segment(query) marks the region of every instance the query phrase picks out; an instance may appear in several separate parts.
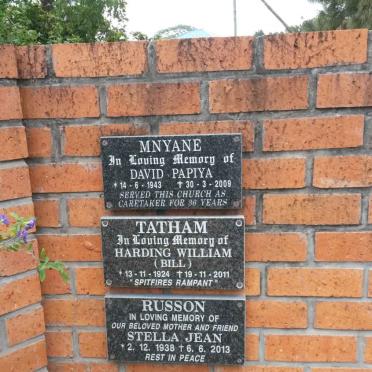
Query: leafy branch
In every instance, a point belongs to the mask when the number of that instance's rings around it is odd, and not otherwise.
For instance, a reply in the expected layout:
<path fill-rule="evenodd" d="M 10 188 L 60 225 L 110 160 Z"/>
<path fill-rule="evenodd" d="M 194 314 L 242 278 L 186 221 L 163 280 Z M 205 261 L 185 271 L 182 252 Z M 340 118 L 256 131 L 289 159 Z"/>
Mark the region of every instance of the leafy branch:
<path fill-rule="evenodd" d="M 14 252 L 25 251 L 33 256 L 37 262 L 37 270 L 39 274 L 40 281 L 43 282 L 46 277 L 46 272 L 49 270 L 54 270 L 58 272 L 63 281 L 67 282 L 69 278 L 68 273 L 63 263 L 59 261 L 51 261 L 47 255 L 45 249 L 42 248 L 38 257 L 35 256 L 31 243 L 28 242 L 29 236 L 29 230 L 36 226 L 36 218 L 28 218 L 22 217 L 15 213 L 11 213 L 10 215 L 14 220 L 13 224 L 5 214 L 0 214 L 0 225 L 5 226 L 5 230 L 0 232 L 0 250 L 2 249 L 9 252 Z"/>

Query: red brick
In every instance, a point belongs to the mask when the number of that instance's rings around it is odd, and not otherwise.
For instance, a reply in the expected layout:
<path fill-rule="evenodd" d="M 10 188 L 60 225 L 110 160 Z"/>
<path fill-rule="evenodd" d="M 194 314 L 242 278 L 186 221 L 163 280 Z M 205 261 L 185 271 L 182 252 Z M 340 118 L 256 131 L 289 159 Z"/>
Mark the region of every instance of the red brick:
<path fill-rule="evenodd" d="M 8 127 L 0 128 L 0 138 L 1 148 L 0 157 L 0 161 L 12 160 L 17 159 L 28 158 L 28 152 L 26 139 L 25 130 L 23 126 L 15 126 L 13 127 Z"/>
<path fill-rule="evenodd" d="M 127 136 L 136 135 L 144 135 L 149 134 L 149 126 L 146 124 L 142 125 L 130 124 L 110 124 L 106 125 L 84 125 L 80 126 L 76 125 L 63 127 L 64 137 L 64 154 L 70 156 L 99 156 L 101 152 L 99 140 L 101 136 L 118 135 L 123 135 Z"/>
<path fill-rule="evenodd" d="M 69 221 L 69 226 L 84 227 L 100 227 L 100 218 L 106 214 L 111 215 L 110 211 L 105 212 L 104 203 L 103 199 L 97 198 L 83 198 L 79 199 L 76 198 L 72 199 L 68 199 L 67 201 Z"/>
<path fill-rule="evenodd" d="M 30 184 L 29 171 L 27 166 L 12 166 L 14 167 L 0 169 L 0 201 L 25 197 L 31 196 L 31 188 Z"/>
<path fill-rule="evenodd" d="M 371 370 L 368 368 L 312 368 L 311 371 L 314 372 L 368 372 Z"/>
<path fill-rule="evenodd" d="M 58 44 L 52 46 L 53 63 L 55 72 L 57 77 L 98 77 L 132 75 L 139 75 L 147 71 L 147 42 L 136 41 L 134 42 L 122 42 L 100 43 L 78 44 Z"/>
<path fill-rule="evenodd" d="M 286 329 L 291 328 L 307 328 L 307 305 L 303 302 L 284 302 L 263 300 L 259 301 L 248 300 L 246 304 L 246 327 L 263 328 L 282 328 Z"/>
<path fill-rule="evenodd" d="M 89 366 L 91 372 L 119 372 L 119 365 L 116 363 L 91 363 Z"/>
<path fill-rule="evenodd" d="M 295 367 L 283 366 L 285 367 L 265 366 L 258 366 L 246 365 L 244 366 L 218 366 L 214 367 L 214 371 L 217 372 L 303 372 L 304 370 L 303 368 Z"/>
<path fill-rule="evenodd" d="M 105 215 L 106 216 L 115 215 L 123 212 L 105 210 L 103 200 L 102 198 L 72 198 L 67 201 L 68 205 L 69 221 L 69 225 L 77 227 L 100 227 L 100 218 Z M 153 215 L 153 210 L 146 211 L 126 210 L 124 215 Z"/>
<path fill-rule="evenodd" d="M 221 38 L 207 38 L 161 40 L 156 43 L 157 67 L 157 71 L 161 73 L 194 72 L 240 70 L 249 70 L 252 66 L 253 38 L 249 37 L 225 37 Z"/>
<path fill-rule="evenodd" d="M 202 295 L 210 295 L 214 296 L 221 295 L 241 296 L 245 296 L 247 292 L 252 288 L 246 288 L 238 290 L 227 290 L 223 289 L 219 290 L 207 289 L 202 290 Z M 148 294 L 160 294 L 165 293 L 160 289 L 151 289 L 141 288 L 143 289 L 135 288 L 123 288 L 120 292 L 124 294 L 130 294 L 128 293 L 138 294 L 138 292 Z M 169 293 L 182 296 L 185 295 L 197 296 L 201 294 L 201 291 L 198 289 L 189 288 L 191 289 L 170 289 Z M 248 278 L 245 278 L 246 283 Z M 254 288 L 253 289 L 255 291 L 258 289 Z M 251 283 L 255 286 L 257 284 Z"/>
<path fill-rule="evenodd" d="M 27 142 L 29 154 L 29 158 L 40 158 L 51 157 L 52 153 L 52 139 L 51 130 L 48 128 L 42 127 L 44 128 L 26 128 Z"/>
<path fill-rule="evenodd" d="M 77 87 L 65 86 L 50 86 L 46 87 L 24 87 L 20 89 L 22 103 L 23 115 L 25 119 L 52 118 L 69 118 L 92 117 L 98 117 L 100 114 L 99 110 L 98 93 L 96 87 L 92 86 L 81 86 Z"/>
<path fill-rule="evenodd" d="M 20 100 L 20 96 L 18 87 L 12 86 L 4 86 L 0 88 L 0 99 L 1 105 L 0 116 L 0 120 L 22 119 L 22 112 Z"/>
<path fill-rule="evenodd" d="M 368 297 L 372 297 L 372 270 L 369 270 L 368 273 Z"/>
<path fill-rule="evenodd" d="M 254 268 L 246 268 L 245 271 L 245 295 L 248 296 L 256 296 L 260 295 L 260 269 Z"/>
<path fill-rule="evenodd" d="M 316 157 L 314 161 L 313 182 L 313 186 L 321 188 L 331 188 L 354 187 L 368 187 L 372 186 L 372 156 L 365 156 L 344 156 L 322 157 Z"/>
<path fill-rule="evenodd" d="M 372 261 L 372 253 L 371 249 L 372 243 L 372 232 L 366 232 L 317 232 L 315 236 L 315 259 L 318 261 L 329 261 L 344 262 L 342 261 L 351 262 L 349 261 L 360 262 Z"/>
<path fill-rule="evenodd" d="M 255 361 L 259 360 L 259 335 L 255 334 L 249 334 L 245 336 L 245 360 L 251 361 Z"/>
<path fill-rule="evenodd" d="M 105 320 L 104 307 L 104 303 L 102 300 L 90 299 L 81 299 L 77 300 L 69 299 L 45 299 L 43 304 L 45 316 L 45 323 L 48 325 L 81 326 L 95 326 L 100 327 L 104 326 Z"/>
<path fill-rule="evenodd" d="M 194 82 L 190 83 L 151 83 L 112 85 L 107 88 L 107 115 L 115 117 L 120 116 L 138 116 L 161 115 L 169 115 L 196 114 L 200 112 L 200 98 L 199 94 L 200 86 L 200 82 Z"/>
<path fill-rule="evenodd" d="M 255 206 L 256 200 L 254 195 L 249 195 L 247 196 L 243 196 L 242 204 L 242 208 L 236 209 L 226 209 L 222 210 L 214 209 L 205 209 L 203 212 L 204 215 L 212 216 L 231 215 L 245 215 L 245 225 L 256 225 L 255 216 Z M 183 209 L 185 210 L 177 209 L 165 211 L 165 215 L 176 216 L 195 216 L 200 215 L 200 210 L 194 209 Z M 129 210 L 125 212 L 125 215 L 142 215 L 145 213 L 138 210 Z M 149 215 L 154 215 L 153 210 L 148 210 L 150 211 L 144 211 Z"/>
<path fill-rule="evenodd" d="M 16 274 L 36 268 L 36 260 L 34 256 L 26 251 L 22 249 L 17 252 L 11 252 L 0 249 L 0 277 L 12 275 Z M 25 204 L 17 204 L 11 207 L 7 208 L 0 208 L 0 214 L 4 214 L 8 216 L 10 223 L 14 223 L 15 222 L 14 218 L 9 215 L 14 212 L 21 216 L 27 217 L 31 218 L 34 214 L 33 204 L 27 203 Z M 32 239 L 31 242 L 33 246 L 34 255 L 37 256 L 38 255 L 37 244 L 36 240 Z M 0 233 L 5 231 L 6 227 L 2 224 L 0 227 Z M 31 228 L 30 232 L 34 232 L 36 230 Z"/>
<path fill-rule="evenodd" d="M 250 365 L 234 366 L 218 366 L 214 367 L 214 372 L 303 372 L 304 370 L 303 368 L 286 366 L 278 367 L 266 365 L 265 366 L 261 365 L 254 365 L 248 364 Z"/>
<path fill-rule="evenodd" d="M 270 296 L 303 296 L 326 297 L 361 297 L 363 286 L 363 270 L 359 269 L 345 269 L 301 268 L 268 268 L 267 285 L 267 294 Z"/>
<path fill-rule="evenodd" d="M 48 331 L 45 335 L 46 338 L 47 352 L 48 357 L 73 357 L 73 349 L 72 332 L 59 330 L 55 332 L 53 331 Z"/>
<path fill-rule="evenodd" d="M 266 224 L 292 224 L 315 225 L 330 225 L 359 224 L 361 209 L 361 198 L 359 194 L 283 194 L 279 195 L 275 194 L 265 194 L 263 200 L 263 222 Z"/>
<path fill-rule="evenodd" d="M 16 57 L 17 61 L 19 78 L 22 79 L 43 78 L 47 75 L 46 57 L 45 59 L 46 51 L 46 47 L 42 45 L 29 45 L 27 46 L 17 46 L 15 50 L 16 52 Z"/>
<path fill-rule="evenodd" d="M 351 115 L 353 116 L 320 117 L 270 120 L 264 121 L 263 142 L 263 147 L 264 151 L 288 151 L 335 148 L 346 148 L 362 146 L 363 142 L 364 119 L 364 115 Z"/>
<path fill-rule="evenodd" d="M 364 361 L 368 363 L 372 363 L 372 337 L 366 337 L 365 340 L 364 358 Z"/>
<path fill-rule="evenodd" d="M 370 195 L 369 202 L 369 206 L 368 221 L 369 224 L 372 224 L 372 195 Z"/>
<path fill-rule="evenodd" d="M 48 363 L 48 372 L 86 372 L 89 365 L 84 363 L 74 361 L 70 362 L 56 362 L 49 360 Z"/>
<path fill-rule="evenodd" d="M 272 189 L 295 188 L 303 188 L 305 185 L 305 180 L 306 162 L 305 158 L 268 158 L 264 159 L 243 159 L 243 176 L 242 187 L 249 189 Z"/>
<path fill-rule="evenodd" d="M 39 245 L 45 249 L 49 258 L 52 260 L 73 261 L 100 261 L 102 260 L 100 235 L 90 234 L 81 235 L 75 234 L 40 234 L 38 238 Z"/>
<path fill-rule="evenodd" d="M 296 76 L 294 77 L 273 77 L 250 79 L 216 80 L 210 82 L 209 90 L 210 104 L 210 110 L 212 113 L 235 112 L 268 111 L 283 110 L 298 110 L 308 108 L 308 95 L 307 91 L 308 79 L 306 76 Z"/>
<path fill-rule="evenodd" d="M 151 372 L 180 372 L 180 365 L 161 365 L 151 364 Z M 126 367 L 125 371 L 128 372 L 149 372 L 149 364 L 127 364 Z M 206 365 L 195 365 L 189 364 L 191 365 L 187 365 L 187 372 L 209 372 L 210 370 L 208 366 Z"/>
<path fill-rule="evenodd" d="M 91 363 L 89 364 L 90 372 L 119 372 L 119 365 L 116 363 Z"/>
<path fill-rule="evenodd" d="M 119 372 L 119 365 L 116 363 L 93 363 L 71 362 L 53 362 L 49 361 L 48 366 L 48 371 L 51 372 L 109 372 Z"/>
<path fill-rule="evenodd" d="M 325 74 L 319 75 L 318 81 L 317 100 L 317 108 L 340 107 L 355 107 L 372 106 L 372 76 L 368 73 L 338 73 L 336 74 Z"/>
<path fill-rule="evenodd" d="M 214 367 L 214 371 L 217 372 L 303 372 L 304 370 L 303 368 L 295 367 L 287 367 L 289 366 L 283 367 L 262 366 L 258 366 L 246 365 L 244 366 L 240 366 L 236 367 L 230 366 L 218 366 Z"/>
<path fill-rule="evenodd" d="M 26 277 L 4 284 L 0 285 L 0 315 L 8 313 L 32 304 L 37 303 L 41 300 L 40 286 L 39 279 L 38 275 L 30 275 Z"/>
<path fill-rule="evenodd" d="M 7 208 L 1 208 L 0 206 L 0 214 L 5 214 L 9 217 L 10 223 L 14 223 L 15 219 L 9 215 L 13 212 L 21 216 L 27 217 L 31 217 L 35 215 L 34 210 L 34 206 L 31 200 L 29 202 L 18 204 L 13 205 Z"/>
<path fill-rule="evenodd" d="M 227 133 L 242 133 L 242 146 L 244 152 L 253 151 L 254 149 L 254 124 L 249 121 L 237 121 L 217 121 L 195 122 L 181 122 L 161 123 L 159 130 L 159 134 L 166 135 L 172 135 L 176 134 L 180 135 L 185 134 L 204 134 Z"/>
<path fill-rule="evenodd" d="M 320 302 L 316 304 L 315 311 L 315 328 L 335 329 L 344 330 L 372 330 L 372 303 L 364 302 Z"/>
<path fill-rule="evenodd" d="M 354 64 L 361 64 L 367 62 L 367 50 L 368 30 L 365 29 L 361 30 L 343 30 L 285 34 L 278 34 L 266 36 L 264 40 L 264 67 L 267 69 L 289 69 L 308 68 L 337 65 Z"/>
<path fill-rule="evenodd" d="M 106 334 L 102 332 L 79 332 L 78 339 L 79 337 L 79 351 L 81 357 L 94 358 L 107 358 L 107 351 Z"/>
<path fill-rule="evenodd" d="M 68 282 L 63 281 L 63 280 L 58 272 L 53 270 L 48 270 L 47 273 L 46 278 L 41 284 L 41 288 L 42 294 L 48 294 L 46 295 L 57 294 L 70 294 L 71 292 L 70 284 L 69 280 Z"/>
<path fill-rule="evenodd" d="M 302 336 L 298 335 L 268 335 L 265 339 L 265 360 L 272 361 L 310 362 L 356 362 L 356 353 L 357 343 L 355 337 L 347 336 L 330 336 L 306 335 Z"/>
<path fill-rule="evenodd" d="M 306 261 L 307 255 L 307 240 L 305 234 L 295 233 L 252 233 L 250 232 L 245 235 L 245 257 L 246 261 L 271 262 L 279 261 L 288 262 Z"/>
<path fill-rule="evenodd" d="M 243 209 L 242 213 L 244 214 L 245 220 L 245 224 L 248 225 L 255 225 L 256 223 L 256 210 L 255 212 L 256 206 L 256 200 L 255 196 L 245 196 L 243 199 Z"/>
<path fill-rule="evenodd" d="M 6 251 L 0 248 L 0 277 L 13 275 L 33 269 L 35 269 L 37 264 L 36 258 L 38 255 L 37 240 L 32 240 L 34 256 L 25 250 L 21 249 L 21 250 L 17 252 L 11 251 Z"/>
<path fill-rule="evenodd" d="M 83 268 L 75 268 L 76 282 L 76 290 L 77 294 L 94 295 L 105 295 L 104 277 L 102 268 L 90 267 Z"/>
<path fill-rule="evenodd" d="M 100 162 L 91 162 L 89 163 L 40 164 L 36 164 L 30 167 L 30 174 L 32 189 L 34 193 L 48 193 L 71 192 L 98 191 L 102 191 L 103 187 L 102 182 L 102 170 Z"/>
<path fill-rule="evenodd" d="M 37 227 L 59 227 L 60 225 L 59 217 L 60 213 L 60 207 L 58 199 L 34 199 L 35 215 L 37 219 Z"/>
<path fill-rule="evenodd" d="M 0 45 L 0 78 L 18 78 L 17 64 L 16 59 L 15 49 L 14 45 Z"/>
<path fill-rule="evenodd" d="M 9 346 L 12 346 L 21 342 L 45 333 L 45 329 L 43 308 L 39 307 L 37 309 L 23 313 L 13 317 L 6 320 L 7 337 Z"/>
<path fill-rule="evenodd" d="M 8 353 L 0 357 L 0 371 L 13 372 L 32 372 L 40 369 L 47 365 L 46 348 L 45 341 L 40 341 L 35 343 Z"/>

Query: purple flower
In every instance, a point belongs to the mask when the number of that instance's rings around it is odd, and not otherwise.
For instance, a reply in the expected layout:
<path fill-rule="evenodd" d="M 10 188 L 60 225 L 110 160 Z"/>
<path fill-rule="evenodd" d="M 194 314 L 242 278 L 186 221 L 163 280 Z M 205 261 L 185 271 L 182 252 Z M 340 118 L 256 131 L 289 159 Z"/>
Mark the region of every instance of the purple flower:
<path fill-rule="evenodd" d="M 35 227 L 36 222 L 35 219 L 31 219 L 30 222 L 29 220 L 25 226 L 25 229 L 28 230 L 34 227 Z"/>
<path fill-rule="evenodd" d="M 21 239 L 23 239 L 24 243 L 27 243 L 28 233 L 26 229 L 22 229 L 24 230 L 20 230 L 17 234 L 17 237 Z"/>
<path fill-rule="evenodd" d="M 1 223 L 7 226 L 9 225 L 9 221 L 8 217 L 4 214 L 0 214 L 0 223 Z"/>

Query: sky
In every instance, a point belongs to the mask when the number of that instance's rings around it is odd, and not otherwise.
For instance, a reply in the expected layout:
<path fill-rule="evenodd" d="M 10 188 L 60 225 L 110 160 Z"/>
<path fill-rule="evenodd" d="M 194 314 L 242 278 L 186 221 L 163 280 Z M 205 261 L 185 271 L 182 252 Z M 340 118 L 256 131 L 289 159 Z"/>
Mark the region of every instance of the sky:
<path fill-rule="evenodd" d="M 159 30 L 180 24 L 185 24 L 202 29 L 212 36 L 233 36 L 234 31 L 233 12 L 233 0 L 127 0 L 127 15 L 128 19 L 127 28 L 128 33 L 136 31 L 141 31 L 151 37 Z M 265 33 L 284 32 L 284 27 L 259 0 L 236 0 L 237 8 L 237 36 L 252 35 L 261 28 Z M 311 3 L 307 0 L 266 0 L 271 6 L 283 19 L 288 25 L 295 25 L 315 16 L 320 8 L 318 4 Z"/>

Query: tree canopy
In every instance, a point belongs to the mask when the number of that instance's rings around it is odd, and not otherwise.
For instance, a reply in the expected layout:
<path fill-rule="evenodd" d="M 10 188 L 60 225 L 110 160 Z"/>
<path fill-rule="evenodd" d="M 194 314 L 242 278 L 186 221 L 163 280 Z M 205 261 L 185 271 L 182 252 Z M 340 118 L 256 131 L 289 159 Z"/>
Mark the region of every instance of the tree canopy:
<path fill-rule="evenodd" d="M 336 29 L 341 29 L 364 28 L 372 29 L 372 0 L 309 0 L 312 2 L 321 4 L 323 8 L 315 18 L 305 21 L 299 26 L 296 29 L 300 31 L 318 31 Z"/>
<path fill-rule="evenodd" d="M 25 44 L 41 44 L 71 42 L 85 42 L 126 40 L 127 36 L 125 32 L 126 18 L 126 0 L 0 0 L 0 43 Z"/>

